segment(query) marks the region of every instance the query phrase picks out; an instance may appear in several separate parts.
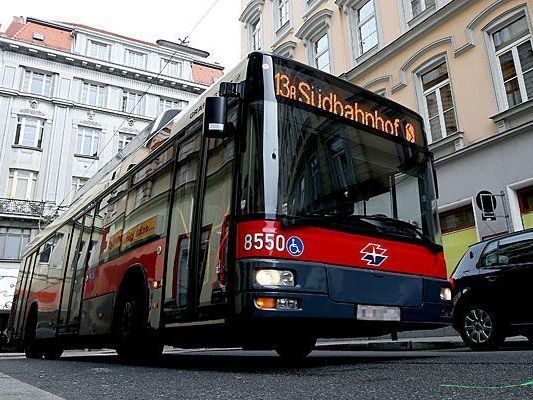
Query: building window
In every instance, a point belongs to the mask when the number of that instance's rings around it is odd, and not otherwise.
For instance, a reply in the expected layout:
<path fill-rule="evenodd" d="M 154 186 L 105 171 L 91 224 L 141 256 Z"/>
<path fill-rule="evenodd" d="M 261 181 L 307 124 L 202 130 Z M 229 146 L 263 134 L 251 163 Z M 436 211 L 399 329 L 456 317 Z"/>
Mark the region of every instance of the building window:
<path fill-rule="evenodd" d="M 76 155 L 92 157 L 96 157 L 98 155 L 98 151 L 100 135 L 100 131 L 96 129 L 92 128 L 84 127 L 78 127 L 78 130 L 76 144 Z"/>
<path fill-rule="evenodd" d="M 276 0 L 277 26 L 278 30 L 285 26 L 285 24 L 289 23 L 290 19 L 290 1 L 292 0 Z"/>
<path fill-rule="evenodd" d="M 21 117 L 19 116 L 17 124 L 16 132 L 15 137 L 15 144 L 21 146 L 37 148 L 42 148 L 42 144 L 44 129 L 44 121 L 41 119 L 30 117 Z"/>
<path fill-rule="evenodd" d="M 123 150 L 125 146 L 131 142 L 133 140 L 134 136 L 134 135 L 123 133 L 119 133 L 118 150 L 119 151 Z"/>
<path fill-rule="evenodd" d="M 35 197 L 35 192 L 37 180 L 37 173 L 32 171 L 13 169 L 9 171 L 8 185 L 7 196 L 12 199 L 29 200 L 33 200 Z"/>
<path fill-rule="evenodd" d="M 454 104 L 446 61 L 442 59 L 438 64 L 425 72 L 420 74 L 420 78 L 422 87 L 424 102 L 427 127 L 429 128 L 430 136 L 430 142 L 434 142 L 458 131 L 457 126 Z"/>
<path fill-rule="evenodd" d="M 330 62 L 329 37 L 328 32 L 323 35 L 313 42 L 314 60 L 315 67 L 320 70 L 326 72 L 331 73 Z"/>
<path fill-rule="evenodd" d="M 520 212 L 525 213 L 533 212 L 533 187 L 527 187 L 527 188 L 519 190 L 517 193 L 518 198 L 520 207 Z"/>
<path fill-rule="evenodd" d="M 122 97 L 121 111 L 133 114 L 142 115 L 144 112 L 144 108 L 143 95 L 139 93 L 124 91 L 123 90 Z"/>
<path fill-rule="evenodd" d="M 74 194 L 80 190 L 88 180 L 88 178 L 76 177 L 72 177 L 71 193 Z"/>
<path fill-rule="evenodd" d="M 109 60 L 109 45 L 104 43 L 91 40 L 89 40 L 87 44 L 87 48 L 86 55 L 89 57 L 98 59 L 103 60 Z"/>
<path fill-rule="evenodd" d="M 374 0 L 370 0 L 357 10 L 357 33 L 359 49 L 360 54 L 363 54 L 377 46 L 379 41 L 378 36 L 377 22 L 375 9 Z"/>
<path fill-rule="evenodd" d="M 411 0 L 410 3 L 411 3 L 411 7 L 412 17 L 414 18 L 421 14 L 426 10 L 431 8 L 435 6 L 436 2 L 436 0 Z"/>
<path fill-rule="evenodd" d="M 165 99 L 161 98 L 159 102 L 159 114 L 160 114 L 170 109 L 180 109 L 180 110 L 186 107 L 188 103 L 187 102 L 182 100 L 177 100 Z"/>
<path fill-rule="evenodd" d="M 161 73 L 168 76 L 176 77 L 180 78 L 183 74 L 183 63 L 180 61 L 175 61 L 168 59 L 162 58 L 161 61 L 160 65 Z"/>
<path fill-rule="evenodd" d="M 499 66 L 499 76 L 501 80 L 500 84 L 505 95 L 507 108 L 509 108 L 533 98 L 533 53 L 531 37 L 526 16 L 522 14 L 518 19 L 513 20 L 492 33 L 492 37 L 496 59 Z"/>
<path fill-rule="evenodd" d="M 22 87 L 22 91 L 38 95 L 47 96 L 52 96 L 52 74 L 45 73 L 41 73 L 29 70 L 24 70 L 24 77 Z"/>
<path fill-rule="evenodd" d="M 105 107 L 107 102 L 107 89 L 104 85 L 99 85 L 87 82 L 83 82 L 82 90 L 81 94 L 80 103 L 100 107 Z"/>
<path fill-rule="evenodd" d="M 262 45 L 261 36 L 261 18 L 259 18 L 253 22 L 248 26 L 250 47 L 251 51 L 255 51 L 260 50 Z"/>
<path fill-rule="evenodd" d="M 24 229 L 8 227 L 0 227 L 0 259 L 7 260 L 20 260 L 27 244 L 29 243 L 31 233 L 31 229 Z"/>
<path fill-rule="evenodd" d="M 125 64 L 128 66 L 139 69 L 145 69 L 146 67 L 146 54 L 139 52 L 131 50 L 126 50 L 126 57 Z"/>
<path fill-rule="evenodd" d="M 454 210 L 443 212 L 440 216 L 440 220 L 441 230 L 443 234 L 450 233 L 456 231 L 467 229 L 475 226 L 475 222 L 473 210 L 471 205 L 461 207 Z"/>

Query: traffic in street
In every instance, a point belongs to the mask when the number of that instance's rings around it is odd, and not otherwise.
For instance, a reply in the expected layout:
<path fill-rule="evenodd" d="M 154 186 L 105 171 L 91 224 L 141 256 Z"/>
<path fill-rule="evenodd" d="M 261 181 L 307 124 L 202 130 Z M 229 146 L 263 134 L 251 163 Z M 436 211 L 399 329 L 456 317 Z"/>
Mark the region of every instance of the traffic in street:
<path fill-rule="evenodd" d="M 513 342 L 496 352 L 473 352 L 463 348 L 451 350 L 389 352 L 349 351 L 315 351 L 298 365 L 289 365 L 272 352 L 243 352 L 239 350 L 167 350 L 161 361 L 138 365 L 122 365 L 112 351 L 69 351 L 58 361 L 26 359 L 21 355 L 5 355 L 0 358 L 0 384 L 3 390 L 9 385 L 27 394 L 14 393 L 13 397 L 22 400 L 37 398 L 54 400 L 124 399 L 251 399 L 455 399 L 529 399 L 533 397 L 533 352 L 525 347 L 524 342 Z"/>

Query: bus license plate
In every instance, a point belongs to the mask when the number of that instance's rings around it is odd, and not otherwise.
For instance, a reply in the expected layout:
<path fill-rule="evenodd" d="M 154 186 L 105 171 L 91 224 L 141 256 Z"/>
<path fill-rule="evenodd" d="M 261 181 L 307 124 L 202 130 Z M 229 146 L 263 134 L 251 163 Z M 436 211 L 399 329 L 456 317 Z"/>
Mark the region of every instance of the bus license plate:
<path fill-rule="evenodd" d="M 363 305 L 357 305 L 357 320 L 378 321 L 400 321 L 400 308 L 398 307 L 383 306 Z"/>

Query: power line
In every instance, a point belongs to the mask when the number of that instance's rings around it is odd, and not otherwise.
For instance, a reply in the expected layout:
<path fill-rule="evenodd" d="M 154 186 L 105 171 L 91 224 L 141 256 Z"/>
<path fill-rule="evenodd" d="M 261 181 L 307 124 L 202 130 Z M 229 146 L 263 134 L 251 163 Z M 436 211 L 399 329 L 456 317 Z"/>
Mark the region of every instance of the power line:
<path fill-rule="evenodd" d="M 143 99 L 167 66 L 172 60 L 179 50 L 175 50 L 161 68 L 154 79 L 153 79 L 124 119 L 105 144 L 101 150 L 101 153 L 103 153 L 128 119 L 132 116 L 134 111 Z M 218 2 L 220 0 L 214 0 L 212 4 L 200 18 L 189 32 L 184 39 L 179 39 L 185 46 L 189 37 L 197 28 Z M 66 195 L 56 207 L 53 212 L 57 211 L 62 207 L 65 200 L 71 196 L 75 188 L 72 187 Z M 81 177 L 84 178 L 93 165 L 98 160 L 94 159 L 89 165 Z"/>

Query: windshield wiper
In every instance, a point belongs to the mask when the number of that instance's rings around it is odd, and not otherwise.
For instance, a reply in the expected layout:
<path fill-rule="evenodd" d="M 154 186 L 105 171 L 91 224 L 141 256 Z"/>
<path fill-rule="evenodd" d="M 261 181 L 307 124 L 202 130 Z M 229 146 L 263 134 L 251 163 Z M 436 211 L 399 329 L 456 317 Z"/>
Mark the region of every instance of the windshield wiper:
<path fill-rule="evenodd" d="M 361 219 L 357 216 L 348 216 L 332 214 L 304 214 L 306 215 L 285 216 L 280 219 L 281 227 L 283 229 L 295 226 L 319 224 L 326 227 L 330 224 L 352 228 L 360 228 L 368 231 L 369 230 L 381 232 L 382 230 L 376 225 Z M 357 224 L 349 223 L 356 219 Z"/>
<path fill-rule="evenodd" d="M 393 228 L 398 228 L 403 230 L 407 230 L 414 234 L 429 247 L 432 252 L 436 253 L 441 251 L 441 246 L 435 243 L 428 237 L 424 233 L 422 229 L 410 223 L 405 221 L 392 218 L 382 214 L 375 214 L 371 215 L 358 215 L 359 219 L 370 221 L 376 221 L 384 223 L 386 228 L 387 225 Z"/>

